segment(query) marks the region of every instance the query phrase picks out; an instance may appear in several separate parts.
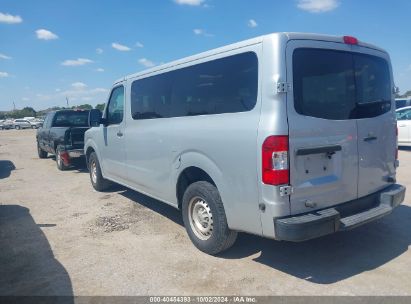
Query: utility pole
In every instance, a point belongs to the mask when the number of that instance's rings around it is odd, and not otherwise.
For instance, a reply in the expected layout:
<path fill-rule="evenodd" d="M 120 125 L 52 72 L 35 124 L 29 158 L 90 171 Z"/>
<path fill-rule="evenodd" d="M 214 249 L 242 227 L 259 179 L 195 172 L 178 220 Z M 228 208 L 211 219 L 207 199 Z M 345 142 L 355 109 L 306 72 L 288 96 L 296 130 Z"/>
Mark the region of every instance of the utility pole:
<path fill-rule="evenodd" d="M 13 105 L 13 111 L 17 110 L 16 109 L 15 103 L 16 102 L 12 101 Z"/>
<path fill-rule="evenodd" d="M 66 103 L 67 109 L 69 106 L 69 100 L 67 96 L 66 97 Z"/>

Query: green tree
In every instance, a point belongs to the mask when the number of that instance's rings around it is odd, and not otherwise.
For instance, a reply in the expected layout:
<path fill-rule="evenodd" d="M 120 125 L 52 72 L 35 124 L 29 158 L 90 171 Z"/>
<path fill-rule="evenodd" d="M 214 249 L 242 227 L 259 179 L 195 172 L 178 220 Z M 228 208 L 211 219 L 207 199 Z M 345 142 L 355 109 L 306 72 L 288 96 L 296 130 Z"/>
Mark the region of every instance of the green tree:
<path fill-rule="evenodd" d="M 82 104 L 84 105 L 73 106 L 72 109 L 76 109 L 89 110 L 90 110 L 94 108 L 89 104 Z"/>
<path fill-rule="evenodd" d="M 95 109 L 99 109 L 102 113 L 103 112 L 105 107 L 105 103 L 101 103 L 103 104 L 97 104 L 95 107 Z"/>
<path fill-rule="evenodd" d="M 404 97 L 408 97 L 411 96 L 411 90 L 406 91 L 404 94 L 403 94 L 399 96 L 400 98 Z"/>

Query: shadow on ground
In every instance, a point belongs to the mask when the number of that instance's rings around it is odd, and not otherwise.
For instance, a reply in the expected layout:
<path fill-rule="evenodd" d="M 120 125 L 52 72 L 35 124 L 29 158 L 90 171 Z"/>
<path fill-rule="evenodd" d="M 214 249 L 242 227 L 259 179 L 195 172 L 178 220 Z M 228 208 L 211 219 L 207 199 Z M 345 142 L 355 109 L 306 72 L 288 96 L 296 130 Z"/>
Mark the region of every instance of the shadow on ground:
<path fill-rule="evenodd" d="M 411 207 L 406 205 L 400 205 L 393 213 L 382 219 L 368 224 L 348 232 L 343 232 L 304 242 L 298 243 L 276 241 L 248 234 L 240 233 L 236 243 L 231 249 L 219 255 L 219 258 L 228 259 L 241 259 L 259 253 L 260 254 L 254 261 L 301 279 L 320 284 L 331 284 L 379 267 L 406 252 L 411 244 Z M 127 189 L 119 193 L 138 204 L 144 206 L 181 225 L 183 224 L 180 212 L 172 207 L 138 192 Z"/>
<path fill-rule="evenodd" d="M 0 296 L 51 296 L 72 296 L 73 294 L 70 277 L 64 267 L 56 260 L 46 237 L 40 228 L 47 229 L 56 229 L 54 224 L 46 223 L 36 224 L 27 208 L 17 205 L 0 205 Z M 69 297 L 65 303 L 70 303 Z"/>
<path fill-rule="evenodd" d="M 14 163 L 9 160 L 0 160 L 0 179 L 3 179 L 9 177 L 11 173 L 11 171 L 15 170 L 16 168 L 14 164 Z"/>

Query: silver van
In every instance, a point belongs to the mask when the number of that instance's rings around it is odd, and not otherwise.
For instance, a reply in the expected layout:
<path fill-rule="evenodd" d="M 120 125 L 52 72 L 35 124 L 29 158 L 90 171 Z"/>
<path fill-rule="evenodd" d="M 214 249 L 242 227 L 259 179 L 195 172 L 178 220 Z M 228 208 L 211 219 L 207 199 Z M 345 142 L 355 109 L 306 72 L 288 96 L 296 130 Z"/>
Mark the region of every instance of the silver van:
<path fill-rule="evenodd" d="M 180 209 L 188 235 L 197 248 L 209 254 L 216 254 L 232 246 L 239 231 L 284 241 L 302 241 L 353 228 L 387 215 L 404 200 L 405 188 L 396 184 L 397 140 L 393 79 L 389 55 L 383 50 L 349 36 L 342 37 L 294 33 L 274 33 L 227 46 L 182 59 L 122 78 L 114 83 L 102 117 L 97 110 L 90 113 L 91 128 L 85 134 L 85 148 L 92 186 L 99 191 L 105 190 L 113 182 L 129 187 Z"/>

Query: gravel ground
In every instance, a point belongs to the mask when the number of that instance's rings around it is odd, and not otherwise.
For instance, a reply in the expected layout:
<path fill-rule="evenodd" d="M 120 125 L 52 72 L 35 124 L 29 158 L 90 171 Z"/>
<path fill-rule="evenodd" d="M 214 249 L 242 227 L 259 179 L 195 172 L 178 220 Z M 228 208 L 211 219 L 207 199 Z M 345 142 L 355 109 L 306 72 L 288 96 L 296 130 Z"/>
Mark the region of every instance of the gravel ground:
<path fill-rule="evenodd" d="M 188 240 L 179 211 L 138 193 L 119 186 L 109 192 L 99 193 L 92 189 L 86 168 L 81 165 L 64 172 L 58 171 L 52 158 L 41 160 L 36 155 L 34 130 L 0 130 L 0 295 L 257 295 L 411 295 L 411 195 L 407 194 L 405 203 L 387 217 L 349 232 L 341 233 L 302 243 L 277 242 L 241 233 L 235 247 L 216 258 L 199 252 Z M 411 188 L 411 150 L 400 150 L 399 182 Z"/>

